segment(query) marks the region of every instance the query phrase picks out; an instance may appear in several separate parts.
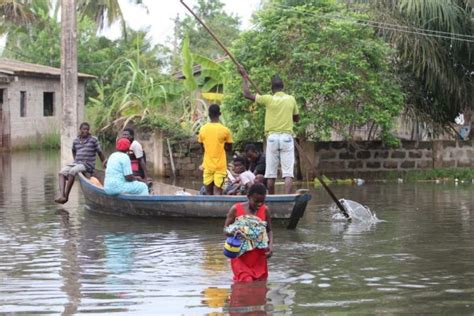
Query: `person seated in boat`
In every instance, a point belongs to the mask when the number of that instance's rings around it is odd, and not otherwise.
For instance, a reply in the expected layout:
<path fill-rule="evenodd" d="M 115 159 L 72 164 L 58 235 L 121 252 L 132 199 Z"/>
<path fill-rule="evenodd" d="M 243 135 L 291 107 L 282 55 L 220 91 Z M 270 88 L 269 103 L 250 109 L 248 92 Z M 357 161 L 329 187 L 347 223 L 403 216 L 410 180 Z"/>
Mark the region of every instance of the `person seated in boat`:
<path fill-rule="evenodd" d="M 125 128 L 122 132 L 121 136 L 128 139 L 131 143 L 130 148 L 127 154 L 129 155 L 131 162 L 133 174 L 140 177 L 144 180 L 146 180 L 147 185 L 150 187 L 152 186 L 152 180 L 148 176 L 146 164 L 146 154 L 142 146 L 134 137 L 134 130 L 131 128 Z"/>
<path fill-rule="evenodd" d="M 248 162 L 248 169 L 256 175 L 265 175 L 266 166 L 265 155 L 259 152 L 254 144 L 246 144 L 244 152 Z"/>
<path fill-rule="evenodd" d="M 246 169 L 246 159 L 240 156 L 235 156 L 233 159 L 233 170 L 235 177 L 231 179 L 230 183 L 227 188 L 226 194 L 231 195 L 245 195 L 248 191 L 248 190 L 254 183 L 256 177 L 253 173 Z"/>
<path fill-rule="evenodd" d="M 149 195 L 148 185 L 144 183 L 142 178 L 138 176 L 134 176 L 133 173 L 130 159 L 127 153 L 129 151 L 131 143 L 127 138 L 119 138 L 116 143 L 116 149 L 117 151 L 111 154 L 108 160 L 105 173 L 104 188 L 105 192 L 110 195 L 126 194 L 137 195 Z"/>
<path fill-rule="evenodd" d="M 79 130 L 80 129 L 78 137 L 73 142 L 72 149 L 72 153 L 74 160 L 73 162 L 63 167 L 59 173 L 59 196 L 55 200 L 56 203 L 64 204 L 68 201 L 69 195 L 77 174 L 81 172 L 86 172 L 92 175 L 94 171 L 96 162 L 96 155 L 98 155 L 104 164 L 106 160 L 103 153 L 98 139 L 90 134 L 90 125 L 86 121 L 80 124 Z"/>
<path fill-rule="evenodd" d="M 199 132 L 198 141 L 201 145 L 204 153 L 203 164 L 203 183 L 206 188 L 206 195 L 221 195 L 223 191 L 223 187 L 227 174 L 227 164 L 226 151 L 232 151 L 232 136 L 230 130 L 222 124 L 221 124 L 219 119 L 221 114 L 219 105 L 215 104 L 211 104 L 209 107 L 209 117 L 211 121 L 202 126 Z"/>
<path fill-rule="evenodd" d="M 271 211 L 265 204 L 267 190 L 263 184 L 255 184 L 250 187 L 247 197 L 248 201 L 244 203 L 238 203 L 232 206 L 227 215 L 224 226 L 224 231 L 226 236 L 239 236 L 242 241 L 238 257 L 231 259 L 231 267 L 234 275 L 232 280 L 245 282 L 256 281 L 262 281 L 266 280 L 268 276 L 267 259 L 271 257 L 273 252 L 273 238 L 271 216 Z"/>
<path fill-rule="evenodd" d="M 266 182 L 264 177 L 265 176 L 260 174 L 255 176 L 254 184 L 257 183 L 259 183 L 265 186 L 266 188 Z"/>

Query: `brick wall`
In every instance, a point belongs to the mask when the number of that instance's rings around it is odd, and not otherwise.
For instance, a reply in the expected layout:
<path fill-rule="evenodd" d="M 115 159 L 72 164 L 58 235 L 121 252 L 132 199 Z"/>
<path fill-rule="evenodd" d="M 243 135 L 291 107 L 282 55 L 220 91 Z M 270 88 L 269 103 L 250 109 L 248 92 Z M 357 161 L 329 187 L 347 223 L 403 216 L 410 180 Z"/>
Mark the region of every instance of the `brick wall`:
<path fill-rule="evenodd" d="M 170 143 L 172 150 L 173 157 L 176 171 L 176 175 L 180 177 L 185 177 L 198 178 L 202 177 L 202 172 L 198 167 L 202 164 L 203 156 L 200 144 L 195 141 L 191 140 L 186 140 L 178 142 L 172 142 Z M 165 176 L 171 176 L 172 174 L 171 162 L 168 148 L 166 143 L 164 152 L 164 156 Z"/>
<path fill-rule="evenodd" d="M 188 178 L 195 178 L 202 177 L 202 171 L 198 169 L 202 162 L 202 152 L 200 144 L 193 139 L 177 140 L 169 140 L 176 172 L 176 176 Z M 142 144 L 147 156 L 147 164 L 149 164 L 148 170 L 154 170 L 154 173 L 159 176 L 171 177 L 173 175 L 167 140 L 162 133 L 139 132 L 136 136 L 137 140 Z"/>
<path fill-rule="evenodd" d="M 352 143 L 344 142 L 320 142 L 315 145 L 315 150 L 314 157 L 316 162 L 317 168 L 327 175 L 338 176 L 363 176 L 367 177 L 376 176 L 388 171 L 398 171 L 400 172 L 417 169 L 468 167 L 474 167 L 474 141 L 439 141 L 425 142 L 403 141 L 400 148 L 393 149 L 385 147 L 381 142 L 374 141 L 372 142 L 356 142 Z"/>
<path fill-rule="evenodd" d="M 440 141 L 424 142 L 402 141 L 400 148 L 388 148 L 378 141 L 370 142 L 304 142 L 300 143 L 305 153 L 313 162 L 317 169 L 327 176 L 342 177 L 361 177 L 368 178 L 383 177 L 384 173 L 395 171 L 402 173 L 409 170 L 439 168 L 474 168 L 474 141 Z M 202 162 L 202 151 L 200 145 L 193 139 L 170 142 L 177 176 L 189 178 L 200 178 L 203 172 L 198 169 Z M 166 138 L 159 137 L 154 134 L 141 133 L 139 139 L 147 152 L 148 162 L 153 163 L 159 160 L 162 167 L 153 170 L 162 170 L 159 175 L 172 176 L 171 162 Z M 314 171 L 301 159 L 304 164 L 295 167 L 297 172 L 299 168 L 304 179 L 314 179 Z"/>

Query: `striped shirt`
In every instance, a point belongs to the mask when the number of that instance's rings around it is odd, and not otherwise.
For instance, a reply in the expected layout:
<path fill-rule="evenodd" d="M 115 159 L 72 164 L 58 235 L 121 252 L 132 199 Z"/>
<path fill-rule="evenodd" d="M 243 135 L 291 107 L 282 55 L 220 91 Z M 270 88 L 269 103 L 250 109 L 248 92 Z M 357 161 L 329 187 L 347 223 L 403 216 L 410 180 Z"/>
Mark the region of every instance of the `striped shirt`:
<path fill-rule="evenodd" d="M 95 168 L 96 158 L 96 154 L 100 154 L 102 152 L 99 141 L 96 137 L 90 135 L 85 139 L 81 139 L 80 136 L 75 139 L 73 143 L 72 150 L 74 156 L 75 154 L 75 163 L 82 164 L 85 166 L 88 172 L 92 172 Z"/>

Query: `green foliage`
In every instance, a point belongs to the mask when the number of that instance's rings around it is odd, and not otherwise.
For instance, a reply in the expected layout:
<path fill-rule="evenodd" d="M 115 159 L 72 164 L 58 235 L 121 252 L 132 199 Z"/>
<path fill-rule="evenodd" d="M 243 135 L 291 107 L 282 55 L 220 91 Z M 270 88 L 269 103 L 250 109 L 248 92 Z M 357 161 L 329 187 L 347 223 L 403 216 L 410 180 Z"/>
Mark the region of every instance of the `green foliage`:
<path fill-rule="evenodd" d="M 178 46 L 183 45 L 185 37 L 188 36 L 190 41 L 189 45 L 191 52 L 213 59 L 224 54 L 221 49 L 203 27 L 198 23 L 194 17 L 188 15 L 182 19 L 178 17 L 175 20 L 175 32 L 173 41 L 174 51 L 174 56 L 171 56 L 171 61 L 172 69 L 176 70 L 180 68 L 180 61 L 177 57 Z M 203 19 L 206 24 L 217 36 L 224 44 L 230 46 L 234 40 L 238 37 L 240 22 L 238 17 L 227 14 L 224 10 L 224 3 L 220 0 L 198 0 L 198 4 L 193 7 L 193 11 L 201 18 Z"/>
<path fill-rule="evenodd" d="M 121 58 L 111 65 L 104 75 L 114 78 L 110 83 L 96 83 L 95 89 L 99 92 L 96 98 L 90 98 L 89 105 L 90 111 L 95 114 L 94 126 L 104 131 L 109 130 L 113 133 L 132 122 L 136 123 L 144 120 L 150 117 L 161 116 L 171 119 L 177 113 L 170 102 L 176 99 L 182 94 L 182 88 L 180 84 L 164 76 L 160 75 L 156 72 L 151 72 L 140 67 L 138 62 L 132 59 Z"/>
<path fill-rule="evenodd" d="M 207 122 L 207 105 L 205 101 L 197 97 L 197 87 L 202 92 L 215 91 L 220 89 L 224 86 L 226 79 L 225 73 L 226 71 L 223 65 L 204 56 L 192 53 L 189 47 L 189 39 L 186 37 L 183 44 L 182 55 L 183 63 L 182 72 L 185 77 L 183 84 L 185 90 L 179 99 L 175 103 L 181 110 L 182 115 L 180 121 L 180 127 L 190 135 L 196 134 L 201 126 Z M 196 77 L 193 69 L 194 62 L 200 66 L 200 75 Z"/>
<path fill-rule="evenodd" d="M 31 150 L 35 150 L 42 149 L 40 150 L 60 149 L 60 135 L 59 131 L 55 131 L 46 134 L 39 137 L 29 137 L 23 142 L 27 145 L 20 147 L 16 147 L 16 150 L 21 150 L 26 149 Z"/>
<path fill-rule="evenodd" d="M 444 168 L 442 169 L 411 170 L 407 172 L 390 172 L 386 174 L 386 178 L 390 180 L 394 180 L 398 178 L 402 178 L 408 181 L 427 181 L 431 180 L 452 181 L 456 179 L 471 182 L 474 178 L 474 169 L 464 168 Z"/>
<path fill-rule="evenodd" d="M 101 81 L 109 81 L 113 79 L 103 75 L 117 58 L 133 58 L 143 67 L 151 69 L 160 68 L 161 64 L 155 57 L 160 51 L 160 47 L 151 45 L 146 32 L 129 30 L 129 38 L 126 42 L 123 38 L 113 42 L 105 37 L 96 36 L 95 25 L 91 20 L 84 18 L 78 23 L 78 71 L 98 76 Z M 60 67 L 60 24 L 46 12 L 40 14 L 30 29 L 20 27 L 10 30 L 7 44 L 4 51 L 3 56 L 28 62 L 41 64 L 53 67 Z"/>
<path fill-rule="evenodd" d="M 210 59 L 204 56 L 196 54 L 193 54 L 193 59 L 196 64 L 200 65 L 201 69 L 200 80 L 200 84 L 199 84 L 201 91 L 206 92 L 216 89 L 217 90 L 221 87 L 224 87 L 228 79 L 228 76 L 226 76 L 226 69 L 223 64 Z M 218 92 L 222 93 L 224 91 L 218 91 Z"/>
<path fill-rule="evenodd" d="M 118 58 L 133 58 L 142 67 L 158 71 L 163 64 L 157 60 L 157 55 L 163 51 L 163 47 L 152 45 L 146 31 L 138 31 L 128 30 L 128 39 L 122 38 L 114 41 L 102 36 L 96 36 L 97 24 L 88 18 L 89 14 L 79 11 L 82 18 L 78 20 L 77 41 L 78 71 L 98 76 L 101 83 L 107 84 L 116 79 L 106 75 L 107 71 Z M 51 11 L 52 7 L 48 1 L 44 0 L 31 2 L 14 0 L 6 2 L 26 2 L 20 8 L 29 13 L 33 18 L 26 23 L 9 23 L 7 30 L 8 34 L 6 46 L 3 51 L 3 57 L 11 58 L 27 62 L 36 63 L 53 67 L 60 67 L 61 41 L 61 27 L 56 16 Z M 96 96 L 97 92 L 93 87 L 93 83 L 87 86 L 86 96 Z M 101 4 L 103 13 L 109 14 L 107 6 L 112 5 L 114 1 Z M 93 2 L 84 1 L 80 2 L 87 6 L 92 6 Z M 0 10 L 3 8 L 0 1 Z"/>
<path fill-rule="evenodd" d="M 325 15 L 332 14 L 351 16 L 335 1 L 314 1 L 312 5 L 296 4 L 288 9 L 274 5 L 281 1 L 273 1 L 257 14 L 257 25 L 255 29 L 242 34 L 232 47 L 237 59 L 241 61 L 254 81 L 260 83 L 263 93 L 270 93 L 270 77 L 278 73 L 286 84 L 285 91 L 295 96 L 301 111 L 301 121 L 297 126 L 297 134 L 310 139 L 328 139 L 332 130 L 350 140 L 356 127 L 372 124 L 379 128 L 378 138 L 389 139 L 394 117 L 398 116 L 405 100 L 391 63 L 392 51 L 384 42 L 376 37 L 372 29 L 336 19 L 328 19 Z M 242 141 L 257 141 L 263 139 L 263 125 L 264 109 L 250 105 L 241 95 L 241 80 L 235 71 L 235 66 L 229 65 L 228 71 L 232 79 L 226 87 L 226 96 L 224 100 L 224 114 L 226 120 L 235 134 L 236 139 Z"/>
<path fill-rule="evenodd" d="M 113 41 L 96 34 L 104 22 L 108 23 L 123 16 L 117 1 L 94 1 L 82 0 L 77 2 L 79 10 L 78 29 L 78 65 L 79 71 L 97 76 L 97 80 L 89 81 L 86 93 L 88 99 L 86 111 L 86 117 L 101 133 L 104 139 L 114 139 L 118 130 L 131 123 L 146 129 L 155 128 L 166 129 L 169 135 L 193 134 L 205 120 L 207 113 L 207 105 L 196 97 L 195 90 L 198 84 L 203 87 L 204 91 L 221 82 L 221 75 L 217 74 L 220 66 L 205 57 L 193 55 L 187 46 L 185 50 L 190 61 L 188 65 L 192 75 L 193 58 L 204 64 L 202 68 L 203 74 L 196 82 L 196 86 L 187 86 L 186 90 L 182 83 L 160 73 L 163 63 L 157 57 L 163 54 L 165 50 L 162 46 L 153 46 L 146 31 L 127 30 L 127 37 Z M 50 2 L 45 0 L 33 1 L 8 0 L 4 3 L 0 1 L 0 12 L 7 13 L 10 8 L 5 3 L 20 3 L 8 21 L 8 35 L 7 44 L 2 56 L 55 67 L 60 67 L 60 38 L 61 28 L 56 15 L 51 12 Z M 24 23 L 17 22 L 21 18 Z M 190 79 L 195 80 L 191 74 Z"/>
<path fill-rule="evenodd" d="M 403 66 L 402 70 L 407 74 L 404 84 L 404 88 L 408 93 L 408 105 L 414 109 L 416 114 L 428 122 L 440 123 L 445 126 L 453 121 L 461 110 L 473 109 L 474 89 L 473 70 L 473 43 L 468 41 L 460 41 L 450 37 L 450 33 L 464 35 L 474 35 L 473 2 L 469 0 L 359 0 L 364 4 L 359 9 L 364 12 L 370 12 L 371 19 L 392 25 L 390 29 L 380 30 L 380 34 L 398 50 L 398 56 Z"/>
<path fill-rule="evenodd" d="M 127 31 L 126 24 L 124 18 L 123 13 L 118 0 L 104 0 L 100 1 L 94 0 L 77 0 L 77 8 L 81 18 L 87 17 L 93 21 L 95 21 L 97 29 L 100 30 L 106 25 L 111 26 L 114 22 L 119 21 L 122 27 L 122 31 L 125 38 L 127 35 Z M 142 0 L 135 0 L 134 3 L 137 4 L 142 4 Z"/>
<path fill-rule="evenodd" d="M 60 147 L 60 135 L 59 131 L 55 131 L 55 132 L 50 133 L 43 136 L 40 143 L 42 149 L 59 149 Z"/>
<path fill-rule="evenodd" d="M 0 19 L 0 34 L 8 34 L 8 37 L 20 28 L 30 31 L 42 26 L 37 20 L 44 20 L 44 17 L 52 17 L 53 20 L 57 21 L 61 3 L 60 0 L 53 1 L 51 0 L 0 0 L 0 15 L 3 19 Z M 95 22 L 95 30 L 101 30 L 106 25 L 111 26 L 114 22 L 119 21 L 122 28 L 124 38 L 126 41 L 128 32 L 121 7 L 118 0 L 104 0 L 100 1 L 92 0 L 78 0 L 76 3 L 79 21 L 84 18 Z M 143 0 L 128 0 L 137 5 L 143 5 Z"/>
<path fill-rule="evenodd" d="M 163 131 L 164 136 L 172 140 L 177 139 L 181 139 L 188 138 L 191 134 L 187 132 L 187 130 L 180 125 L 166 117 L 159 115 L 154 115 L 150 116 L 146 116 L 143 120 L 137 121 L 135 125 L 144 131 Z"/>
<path fill-rule="evenodd" d="M 199 87 L 201 91 L 206 92 L 223 87 L 227 78 L 225 74 L 226 70 L 222 64 L 216 61 L 201 55 L 192 53 L 189 46 L 189 37 L 186 36 L 183 43 L 182 54 L 182 72 L 185 78 L 184 82 L 184 86 L 188 92 L 194 92 Z M 199 65 L 200 69 L 200 74 L 197 78 L 194 72 L 194 65 Z"/>
<path fill-rule="evenodd" d="M 193 64 L 193 58 L 189 45 L 189 36 L 186 36 L 183 42 L 182 52 L 183 64 L 182 71 L 185 78 L 184 83 L 184 85 L 188 91 L 194 91 L 197 87 L 197 83 L 194 77 Z"/>
<path fill-rule="evenodd" d="M 49 0 L 0 0 L 0 34 L 8 33 L 11 28 L 26 27 L 38 19 L 39 15 L 50 11 L 51 4 Z"/>

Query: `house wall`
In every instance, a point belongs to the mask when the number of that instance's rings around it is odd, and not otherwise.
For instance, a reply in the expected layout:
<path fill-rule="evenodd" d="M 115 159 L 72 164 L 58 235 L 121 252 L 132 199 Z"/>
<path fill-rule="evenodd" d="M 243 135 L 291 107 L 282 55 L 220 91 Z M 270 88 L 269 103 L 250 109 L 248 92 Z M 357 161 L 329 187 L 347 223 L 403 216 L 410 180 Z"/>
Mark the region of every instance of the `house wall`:
<path fill-rule="evenodd" d="M 39 142 L 43 136 L 54 133 L 59 133 L 60 127 L 60 120 L 62 108 L 61 104 L 60 83 L 59 78 L 29 77 L 23 77 L 15 76 L 12 80 L 6 87 L 4 98 L 4 103 L 8 109 L 9 113 L 10 121 L 11 148 L 20 148 L 35 142 Z M 43 114 L 43 92 L 54 92 L 54 116 L 45 117 Z M 78 88 L 78 116 L 80 122 L 84 117 L 84 112 L 85 86 L 84 81 L 80 81 Z M 20 91 L 26 91 L 27 98 L 26 105 L 26 117 L 20 117 Z"/>

